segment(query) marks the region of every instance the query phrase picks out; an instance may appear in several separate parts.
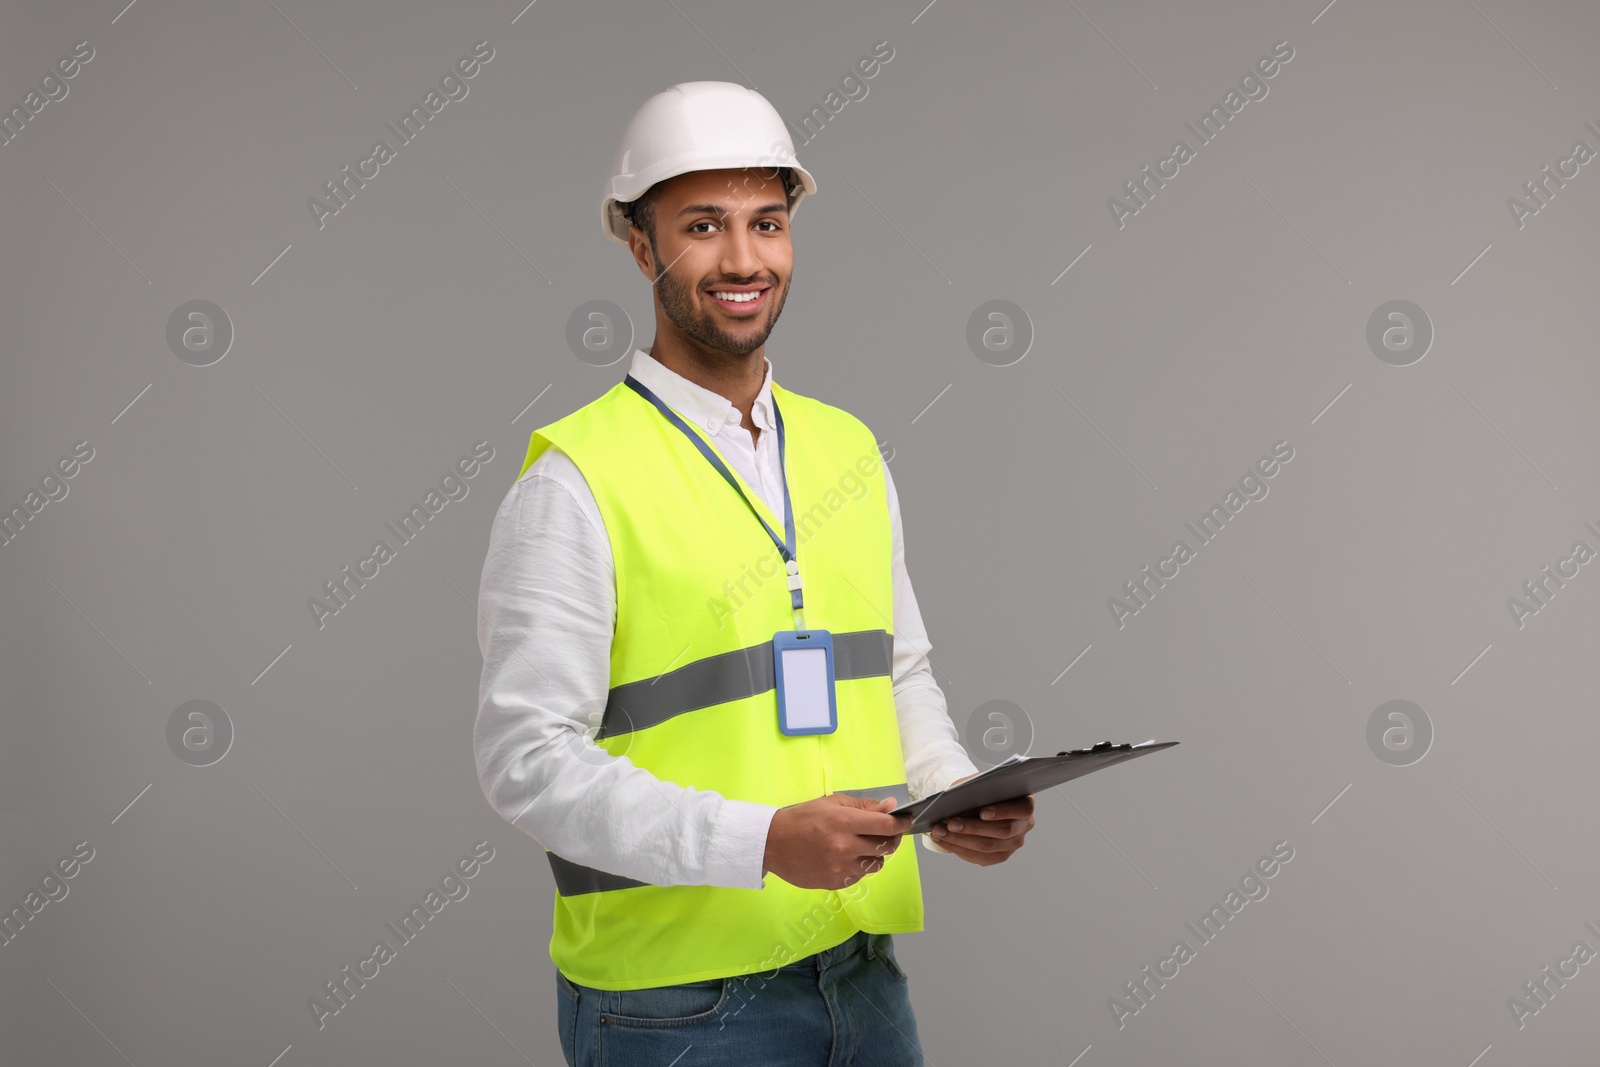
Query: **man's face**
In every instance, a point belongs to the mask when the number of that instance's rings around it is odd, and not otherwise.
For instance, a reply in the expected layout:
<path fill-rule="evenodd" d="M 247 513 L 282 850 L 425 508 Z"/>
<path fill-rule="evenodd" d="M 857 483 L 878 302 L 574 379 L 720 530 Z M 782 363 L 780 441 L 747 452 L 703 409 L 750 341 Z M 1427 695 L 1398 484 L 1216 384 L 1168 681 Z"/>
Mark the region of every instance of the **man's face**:
<path fill-rule="evenodd" d="M 630 245 L 641 270 L 655 282 L 658 309 L 678 333 L 701 350 L 744 356 L 763 346 L 781 312 L 787 294 L 793 259 L 786 199 L 781 178 L 771 169 L 749 168 L 689 172 L 663 182 L 656 192 L 653 246 L 637 226 L 630 230 Z"/>

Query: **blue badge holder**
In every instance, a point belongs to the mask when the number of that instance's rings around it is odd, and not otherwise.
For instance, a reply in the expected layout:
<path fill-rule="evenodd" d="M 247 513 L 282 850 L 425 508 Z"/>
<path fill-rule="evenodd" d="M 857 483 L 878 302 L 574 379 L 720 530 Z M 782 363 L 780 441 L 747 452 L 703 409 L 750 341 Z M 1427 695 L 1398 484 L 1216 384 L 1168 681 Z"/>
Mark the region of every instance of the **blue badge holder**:
<path fill-rule="evenodd" d="M 779 631 L 772 639 L 774 660 L 779 730 L 785 736 L 802 736 L 834 733 L 837 728 L 834 652 L 831 632 L 823 630 Z"/>

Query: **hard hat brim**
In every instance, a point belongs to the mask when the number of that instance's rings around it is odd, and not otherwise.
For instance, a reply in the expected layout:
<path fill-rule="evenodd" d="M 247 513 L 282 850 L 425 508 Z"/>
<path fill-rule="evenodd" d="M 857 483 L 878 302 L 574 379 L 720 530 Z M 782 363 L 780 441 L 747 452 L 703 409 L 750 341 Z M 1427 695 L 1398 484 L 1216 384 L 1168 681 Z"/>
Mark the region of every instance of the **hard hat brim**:
<path fill-rule="evenodd" d="M 667 161 L 642 174 L 622 176 L 612 179 L 611 190 L 602 198 L 601 209 L 602 228 L 606 238 L 624 247 L 629 245 L 628 236 L 631 224 L 623 212 L 623 204 L 632 202 L 654 185 L 684 173 L 703 170 L 768 168 L 773 166 L 769 160 L 752 161 L 746 156 L 707 159 L 698 155 L 691 166 L 676 166 L 677 161 Z M 798 183 L 788 207 L 792 218 L 803 198 L 817 191 L 817 185 L 811 174 L 791 157 L 779 167 L 789 167 Z"/>

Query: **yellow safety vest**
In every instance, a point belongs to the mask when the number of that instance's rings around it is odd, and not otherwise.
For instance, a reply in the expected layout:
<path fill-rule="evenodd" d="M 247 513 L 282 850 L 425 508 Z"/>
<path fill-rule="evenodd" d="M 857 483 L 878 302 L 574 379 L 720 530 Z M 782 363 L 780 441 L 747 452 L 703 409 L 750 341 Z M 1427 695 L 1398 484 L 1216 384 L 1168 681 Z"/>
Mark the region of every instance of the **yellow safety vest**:
<path fill-rule="evenodd" d="M 771 393 L 785 423 L 787 474 L 808 627 L 833 633 L 838 726 L 832 734 L 786 737 L 778 729 L 771 637 L 794 626 L 782 556 L 747 505 L 677 426 L 625 383 L 532 434 L 523 472 L 553 443 L 579 467 L 596 499 L 615 562 L 617 617 L 610 659 L 610 691 L 595 744 L 670 782 L 779 808 L 832 793 L 909 801 L 892 686 L 892 536 L 880 452 L 871 431 L 853 415 L 771 383 Z M 839 891 L 796 888 L 769 872 L 761 889 L 645 883 L 571 862 L 546 850 L 557 885 L 550 958 L 573 982 L 617 991 L 768 971 L 843 942 L 858 931 L 889 933 L 922 930 L 923 910 L 914 838 L 906 837 L 880 870 Z M 777 532 L 785 523 L 736 472 L 748 499 Z M 714 850 L 716 841 L 699 839 L 690 847 Z"/>

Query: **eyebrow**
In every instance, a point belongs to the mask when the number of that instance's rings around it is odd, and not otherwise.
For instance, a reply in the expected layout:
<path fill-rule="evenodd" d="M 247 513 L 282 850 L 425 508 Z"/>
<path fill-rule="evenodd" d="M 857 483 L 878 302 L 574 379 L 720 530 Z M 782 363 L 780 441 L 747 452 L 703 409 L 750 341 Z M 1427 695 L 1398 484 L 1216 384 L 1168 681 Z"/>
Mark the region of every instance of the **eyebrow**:
<path fill-rule="evenodd" d="M 700 214 L 710 214 L 722 217 L 729 213 L 722 205 L 707 203 L 687 205 L 676 214 L 678 218 Z M 756 217 L 782 212 L 787 214 L 787 205 L 782 202 L 772 202 L 755 208 L 752 213 Z"/>

